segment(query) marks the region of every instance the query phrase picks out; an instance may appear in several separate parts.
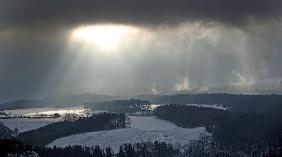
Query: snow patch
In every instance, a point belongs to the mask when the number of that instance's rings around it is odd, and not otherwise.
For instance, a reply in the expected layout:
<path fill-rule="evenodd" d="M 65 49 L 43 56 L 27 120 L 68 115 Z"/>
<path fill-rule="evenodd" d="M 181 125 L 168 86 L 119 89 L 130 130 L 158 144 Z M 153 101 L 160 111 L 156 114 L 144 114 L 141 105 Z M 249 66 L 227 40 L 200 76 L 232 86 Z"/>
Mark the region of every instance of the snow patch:
<path fill-rule="evenodd" d="M 118 151 L 120 145 L 128 143 L 147 142 L 163 141 L 169 143 L 176 145 L 184 145 L 188 143 L 192 140 L 196 140 L 203 135 L 207 135 L 206 129 L 203 127 L 194 128 L 190 129 L 186 128 L 181 128 L 169 122 L 162 120 L 157 119 L 154 117 L 141 117 L 131 116 L 132 124 L 131 123 L 132 128 L 114 129 L 115 130 L 99 131 L 86 133 L 73 135 L 57 139 L 49 144 L 48 146 L 51 147 L 55 146 L 59 147 L 63 147 L 71 145 L 80 145 L 92 147 L 91 146 L 99 145 L 104 148 L 108 146 L 112 148 L 114 152 Z"/>
<path fill-rule="evenodd" d="M 215 104 L 186 104 L 184 105 L 197 107 L 212 108 L 222 110 L 228 110 L 232 108 L 228 107 L 224 107 L 223 105 Z"/>

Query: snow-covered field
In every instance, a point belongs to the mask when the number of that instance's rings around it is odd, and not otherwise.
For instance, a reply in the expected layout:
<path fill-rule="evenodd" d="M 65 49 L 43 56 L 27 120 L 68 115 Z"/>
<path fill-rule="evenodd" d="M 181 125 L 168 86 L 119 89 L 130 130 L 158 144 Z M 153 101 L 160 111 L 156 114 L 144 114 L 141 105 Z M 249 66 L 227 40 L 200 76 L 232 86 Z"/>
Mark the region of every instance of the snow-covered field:
<path fill-rule="evenodd" d="M 0 123 L 1 122 L 6 126 L 12 130 L 13 130 L 18 127 L 19 132 L 24 132 L 30 130 L 36 129 L 42 127 L 51 123 L 57 122 L 61 120 L 63 119 L 61 118 L 52 119 L 50 118 L 42 119 L 38 119 L 18 118 L 12 118 L 10 119 L 0 119 Z M 64 114 L 69 113 L 84 114 L 85 110 L 83 106 L 76 106 L 78 107 L 60 108 L 47 107 L 43 108 L 33 108 L 23 109 L 9 110 L 5 110 L 5 114 L 6 113 L 10 115 L 21 115 L 30 116 L 38 114 L 52 114 L 57 113 L 63 116 Z"/>
<path fill-rule="evenodd" d="M 0 119 L 0 122 L 5 123 L 3 124 L 12 130 L 15 130 L 13 129 L 18 128 L 19 132 L 24 132 L 30 130 L 36 129 L 51 123 L 57 122 L 61 120 L 62 119 L 56 118 L 58 119 L 49 119 L 51 118 L 45 119 L 37 119 L 19 118 L 13 118 L 11 119 Z"/>
<path fill-rule="evenodd" d="M 225 107 L 221 104 L 186 104 L 184 105 L 198 107 L 211 108 L 223 110 L 228 110 L 232 109 L 229 107 Z M 165 104 L 151 104 L 149 109 L 152 110 L 153 110 L 160 106 L 167 105 Z"/>
<path fill-rule="evenodd" d="M 0 119 L 0 122 L 5 123 L 3 124 L 12 130 L 13 130 L 18 127 L 19 132 L 24 132 L 30 130 L 36 129 L 42 127 L 51 123 L 57 122 L 62 120 L 62 118 L 50 119 L 52 118 L 41 119 L 37 119 L 19 118 L 13 118 L 9 119 Z M 59 108 L 48 107 L 40 108 L 33 108 L 23 109 L 9 110 L 5 110 L 5 114 L 6 113 L 10 115 L 21 115 L 30 116 L 38 114 L 47 114 L 49 115 L 57 113 L 63 116 L 64 114 L 68 113 L 85 114 L 85 110 L 84 106 L 75 106 L 77 107 Z"/>
<path fill-rule="evenodd" d="M 117 129 L 105 131 L 92 132 L 74 135 L 61 138 L 58 139 L 49 144 L 48 146 L 53 147 L 51 146 L 64 147 L 70 145 L 81 145 L 90 146 L 99 145 L 103 147 L 111 146 L 116 153 L 121 145 L 127 143 L 145 142 L 164 141 L 168 143 L 171 143 L 175 145 L 183 145 L 189 143 L 189 141 L 194 140 L 198 138 L 202 135 L 208 135 L 204 127 L 193 128 L 191 129 L 181 128 L 171 123 L 166 121 L 160 120 L 154 117 L 138 117 L 132 116 L 131 119 L 132 120 L 131 125 L 132 128 Z"/>
<path fill-rule="evenodd" d="M 57 113 L 63 115 L 67 113 L 70 113 L 83 114 L 85 110 L 83 106 L 75 106 L 77 107 L 60 108 L 47 107 L 41 108 L 34 108 L 22 109 L 10 110 L 6 110 L 4 111 L 8 114 L 17 115 L 26 115 L 43 114 L 52 114 Z"/>
<path fill-rule="evenodd" d="M 21 119 L 15 118 L 11 118 L 13 119 L 0 119 L 0 123 L 1 122 L 6 126 L 12 130 L 15 130 L 13 129 L 18 128 L 19 132 L 24 132 L 30 130 L 36 129 L 49 124 L 55 122 L 57 122 L 61 120 L 60 118 L 54 119 L 35 119 L 19 118 Z"/>
<path fill-rule="evenodd" d="M 214 104 L 186 104 L 184 105 L 190 106 L 201 107 L 208 108 L 212 108 L 222 110 L 228 110 L 232 108 L 227 107 L 222 106 L 224 105 Z"/>

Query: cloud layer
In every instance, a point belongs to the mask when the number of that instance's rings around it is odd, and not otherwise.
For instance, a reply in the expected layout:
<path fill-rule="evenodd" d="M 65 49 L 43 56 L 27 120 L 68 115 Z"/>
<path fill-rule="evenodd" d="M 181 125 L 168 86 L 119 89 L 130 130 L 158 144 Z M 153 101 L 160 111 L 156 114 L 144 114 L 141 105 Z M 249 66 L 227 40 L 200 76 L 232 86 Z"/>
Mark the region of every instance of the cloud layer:
<path fill-rule="evenodd" d="M 18 27 L 25 26 L 30 27 L 35 25 L 44 26 L 51 28 L 60 25 L 74 25 L 84 23 L 109 22 L 125 23 L 151 25 L 158 24 L 173 24 L 189 20 L 191 21 L 218 22 L 233 26 L 240 26 L 253 19 L 267 20 L 274 19 L 281 16 L 282 8 L 282 2 L 279 0 L 212 0 L 154 0 L 120 0 L 116 1 L 106 0 L 86 0 L 82 1 L 72 0 L 59 0 L 55 1 L 33 0 L 24 1 L 18 0 L 2 0 L 0 3 L 0 24 L 3 26 L 11 26 Z"/>
<path fill-rule="evenodd" d="M 254 82 L 270 82 L 264 80 L 279 80 L 282 76 L 281 66 L 282 50 L 281 44 L 282 38 L 282 1 L 278 0 L 132 0 L 107 1 L 87 0 L 82 1 L 74 0 L 58 0 L 54 1 L 36 0 L 23 1 L 19 0 L 0 0 L 0 101 L 11 99 L 48 96 L 57 92 L 90 91 L 99 93 L 122 94 L 135 94 L 146 93 L 160 94 L 165 93 L 169 90 L 180 91 L 194 90 L 206 92 L 217 87 Z M 101 24 L 99 23 L 124 24 L 136 28 L 137 32 L 129 37 L 116 55 L 104 55 L 99 50 L 85 46 L 78 45 L 70 40 L 70 35 L 72 31 L 81 25 Z"/>

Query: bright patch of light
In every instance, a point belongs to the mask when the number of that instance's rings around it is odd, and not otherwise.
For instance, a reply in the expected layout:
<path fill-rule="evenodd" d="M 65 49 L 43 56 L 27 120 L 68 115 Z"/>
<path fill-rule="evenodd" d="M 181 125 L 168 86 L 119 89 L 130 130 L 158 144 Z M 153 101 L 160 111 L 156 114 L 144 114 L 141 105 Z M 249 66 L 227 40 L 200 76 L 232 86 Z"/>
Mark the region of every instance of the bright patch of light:
<path fill-rule="evenodd" d="M 102 50 L 114 50 L 119 47 L 123 40 L 126 40 L 131 32 L 132 28 L 128 26 L 124 25 L 92 25 L 88 26 L 82 26 L 76 29 L 72 32 L 72 39 L 78 42 L 81 42 L 85 44 L 90 44 Z"/>

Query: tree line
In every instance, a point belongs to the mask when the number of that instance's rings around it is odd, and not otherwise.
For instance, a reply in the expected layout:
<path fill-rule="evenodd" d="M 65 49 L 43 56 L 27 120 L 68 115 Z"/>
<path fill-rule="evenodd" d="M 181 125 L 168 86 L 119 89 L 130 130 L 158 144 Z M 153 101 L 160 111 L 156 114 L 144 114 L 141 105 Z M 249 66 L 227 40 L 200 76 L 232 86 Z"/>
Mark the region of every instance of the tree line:
<path fill-rule="evenodd" d="M 97 145 L 92 147 L 80 146 L 68 146 L 63 148 L 53 147 L 52 148 L 48 147 L 39 146 L 31 147 L 30 145 L 26 145 L 19 141 L 15 140 L 0 140 L 0 149 L 1 147 L 0 156 L 3 157 L 9 155 L 9 157 L 14 157 L 18 156 L 27 157 L 39 157 L 37 156 L 44 157 L 242 157 L 240 156 L 249 157 L 278 157 L 282 155 L 282 150 L 276 148 L 270 147 L 266 147 L 262 145 L 255 145 L 250 149 L 246 151 L 239 148 L 241 147 L 226 147 L 219 144 L 215 142 L 208 137 L 198 140 L 192 141 L 184 147 L 179 147 L 168 144 L 164 142 L 154 142 L 127 144 L 121 145 L 117 153 L 113 152 L 113 151 L 110 147 L 102 148 Z M 28 155 L 25 154 L 32 154 Z"/>
<path fill-rule="evenodd" d="M 282 95 L 277 95 L 273 94 L 269 95 L 246 95 L 242 94 L 238 95 L 234 94 L 218 93 L 211 93 L 209 94 L 184 94 L 168 95 L 164 95 L 152 97 L 141 97 L 144 99 L 149 101 L 153 103 L 162 104 L 219 104 L 224 106 L 225 107 L 231 107 L 234 112 L 253 113 L 251 112 L 264 113 L 269 113 L 282 114 Z"/>

